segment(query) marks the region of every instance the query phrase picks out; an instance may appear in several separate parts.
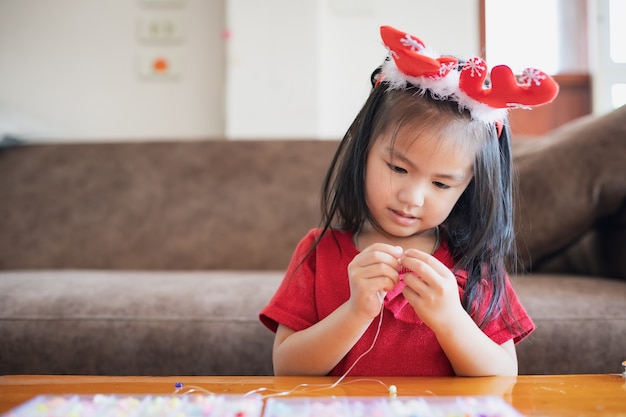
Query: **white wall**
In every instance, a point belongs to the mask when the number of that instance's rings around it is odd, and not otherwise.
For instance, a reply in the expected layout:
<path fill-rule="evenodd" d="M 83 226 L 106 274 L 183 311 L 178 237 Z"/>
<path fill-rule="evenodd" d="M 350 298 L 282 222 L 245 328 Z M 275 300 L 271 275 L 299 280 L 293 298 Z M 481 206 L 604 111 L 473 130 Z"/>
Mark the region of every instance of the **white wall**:
<path fill-rule="evenodd" d="M 230 138 L 338 138 L 342 135 L 368 94 L 370 72 L 384 59 L 385 51 L 379 40 L 378 26 L 388 24 L 413 33 L 441 52 L 469 55 L 479 53 L 478 0 L 183 0 L 0 0 L 0 136 L 9 133 L 39 141 L 83 141 Z M 185 30 L 184 40 L 180 43 L 161 45 L 142 42 L 137 33 L 137 21 L 152 18 L 174 19 Z M 176 64 L 177 79 L 156 80 L 138 76 L 138 60 L 163 52 Z M 146 7 L 145 2 L 175 2 L 173 7 Z"/>
<path fill-rule="evenodd" d="M 55 139 L 74 141 L 91 141 L 221 137 L 223 133 L 223 97 L 224 57 L 222 36 L 224 16 L 223 1 L 188 0 L 174 1 L 174 7 L 147 7 L 139 0 L 0 0 L 0 133 L 31 137 L 39 141 Z M 177 20 L 185 33 L 182 42 L 164 45 L 142 42 L 138 35 L 138 21 L 152 18 Z M 140 61 L 161 53 L 171 58 L 177 67 L 178 79 L 154 80 L 139 75 Z"/>
<path fill-rule="evenodd" d="M 317 113 L 317 92 L 319 88 L 318 61 L 323 57 L 317 49 L 317 24 L 319 17 L 316 0 L 226 0 L 226 19 L 229 36 L 226 48 L 226 138 L 269 138 L 302 136 L 315 137 L 319 117 Z"/>
<path fill-rule="evenodd" d="M 252 138 L 341 138 L 368 95 L 370 87 L 369 78 L 371 73 L 384 59 L 386 51 L 380 40 L 379 29 L 380 25 L 390 25 L 414 34 L 438 51 L 463 56 L 477 55 L 480 51 L 478 1 L 456 0 L 300 0 L 266 0 L 261 2 L 253 0 L 228 0 L 226 18 L 232 36 L 227 45 L 227 105 L 226 136 L 233 139 Z"/>
<path fill-rule="evenodd" d="M 366 99 L 371 87 L 370 76 L 373 70 L 383 62 L 387 52 L 380 39 L 379 26 L 389 25 L 417 36 L 437 52 L 467 57 L 478 55 L 480 51 L 479 26 L 479 2 L 474 0 L 328 0 L 322 2 L 318 39 L 322 52 L 319 75 L 320 94 L 318 103 L 320 116 L 317 133 L 322 138 L 341 138 Z"/>

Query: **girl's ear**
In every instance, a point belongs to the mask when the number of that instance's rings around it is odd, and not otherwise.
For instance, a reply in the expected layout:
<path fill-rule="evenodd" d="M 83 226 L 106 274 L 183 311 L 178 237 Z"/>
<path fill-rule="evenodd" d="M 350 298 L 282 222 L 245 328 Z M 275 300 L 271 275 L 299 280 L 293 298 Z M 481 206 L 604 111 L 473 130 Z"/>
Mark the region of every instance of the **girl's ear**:
<path fill-rule="evenodd" d="M 499 120 L 495 122 L 497 134 L 498 138 L 500 138 L 503 130 L 504 128 L 504 122 L 503 120 Z"/>
<path fill-rule="evenodd" d="M 373 89 L 374 88 L 379 84 L 381 76 L 382 70 L 382 66 L 378 66 L 372 73 L 370 77 L 370 81 Z"/>

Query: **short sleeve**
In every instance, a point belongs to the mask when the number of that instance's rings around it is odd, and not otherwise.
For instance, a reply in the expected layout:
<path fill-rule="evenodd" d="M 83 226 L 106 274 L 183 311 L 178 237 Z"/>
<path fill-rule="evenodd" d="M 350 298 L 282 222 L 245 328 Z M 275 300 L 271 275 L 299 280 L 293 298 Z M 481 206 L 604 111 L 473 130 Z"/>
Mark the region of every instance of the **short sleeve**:
<path fill-rule="evenodd" d="M 299 331 L 309 327 L 319 321 L 315 298 L 315 243 L 320 234 L 318 229 L 313 229 L 300 241 L 295 250 L 282 282 L 271 300 L 259 313 L 259 319 L 267 328 L 274 332 L 277 330 L 279 323 L 295 331 Z"/>
<path fill-rule="evenodd" d="M 536 326 L 520 301 L 511 284 L 509 277 L 507 275 L 506 279 L 505 296 L 503 297 L 501 310 L 499 315 L 485 326 L 483 332 L 495 342 L 501 344 L 509 340 L 513 339 L 515 344 L 519 343 L 534 331 Z"/>

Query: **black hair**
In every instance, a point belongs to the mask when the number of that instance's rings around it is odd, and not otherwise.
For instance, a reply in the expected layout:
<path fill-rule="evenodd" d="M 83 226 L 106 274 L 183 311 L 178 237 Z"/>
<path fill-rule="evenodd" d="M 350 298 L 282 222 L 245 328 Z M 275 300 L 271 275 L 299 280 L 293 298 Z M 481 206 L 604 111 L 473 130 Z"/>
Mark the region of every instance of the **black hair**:
<path fill-rule="evenodd" d="M 463 306 L 481 328 L 498 315 L 509 311 L 505 288 L 506 274 L 504 261 L 514 254 L 513 209 L 512 205 L 513 185 L 510 134 L 506 121 L 499 137 L 495 125 L 472 119 L 468 111 L 460 109 L 455 101 L 432 97 L 429 91 L 408 85 L 403 89 L 391 89 L 387 83 L 377 81 L 378 70 L 372 74 L 373 90 L 341 141 L 333 158 L 323 184 L 321 201 L 322 215 L 322 232 L 316 244 L 325 233 L 336 228 L 358 233 L 366 221 L 374 222 L 366 204 L 365 191 L 365 167 L 370 147 L 382 133 L 395 132 L 409 123 L 419 129 L 451 129 L 477 144 L 473 178 L 440 228 L 442 235 L 447 241 L 452 255 L 456 263 L 455 270 L 464 270 L 469 274 L 462 301 Z M 487 297 L 490 301 L 485 312 L 476 309 Z"/>

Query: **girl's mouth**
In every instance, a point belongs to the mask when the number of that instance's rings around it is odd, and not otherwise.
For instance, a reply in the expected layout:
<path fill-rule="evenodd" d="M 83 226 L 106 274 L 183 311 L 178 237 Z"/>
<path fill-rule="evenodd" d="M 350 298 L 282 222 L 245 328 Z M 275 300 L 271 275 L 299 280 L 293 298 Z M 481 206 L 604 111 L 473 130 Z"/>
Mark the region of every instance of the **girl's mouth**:
<path fill-rule="evenodd" d="M 390 209 L 390 213 L 391 213 L 393 218 L 396 223 L 406 226 L 410 226 L 414 224 L 418 221 L 418 218 L 410 214 L 405 213 L 401 211 L 393 210 L 395 209 Z"/>

